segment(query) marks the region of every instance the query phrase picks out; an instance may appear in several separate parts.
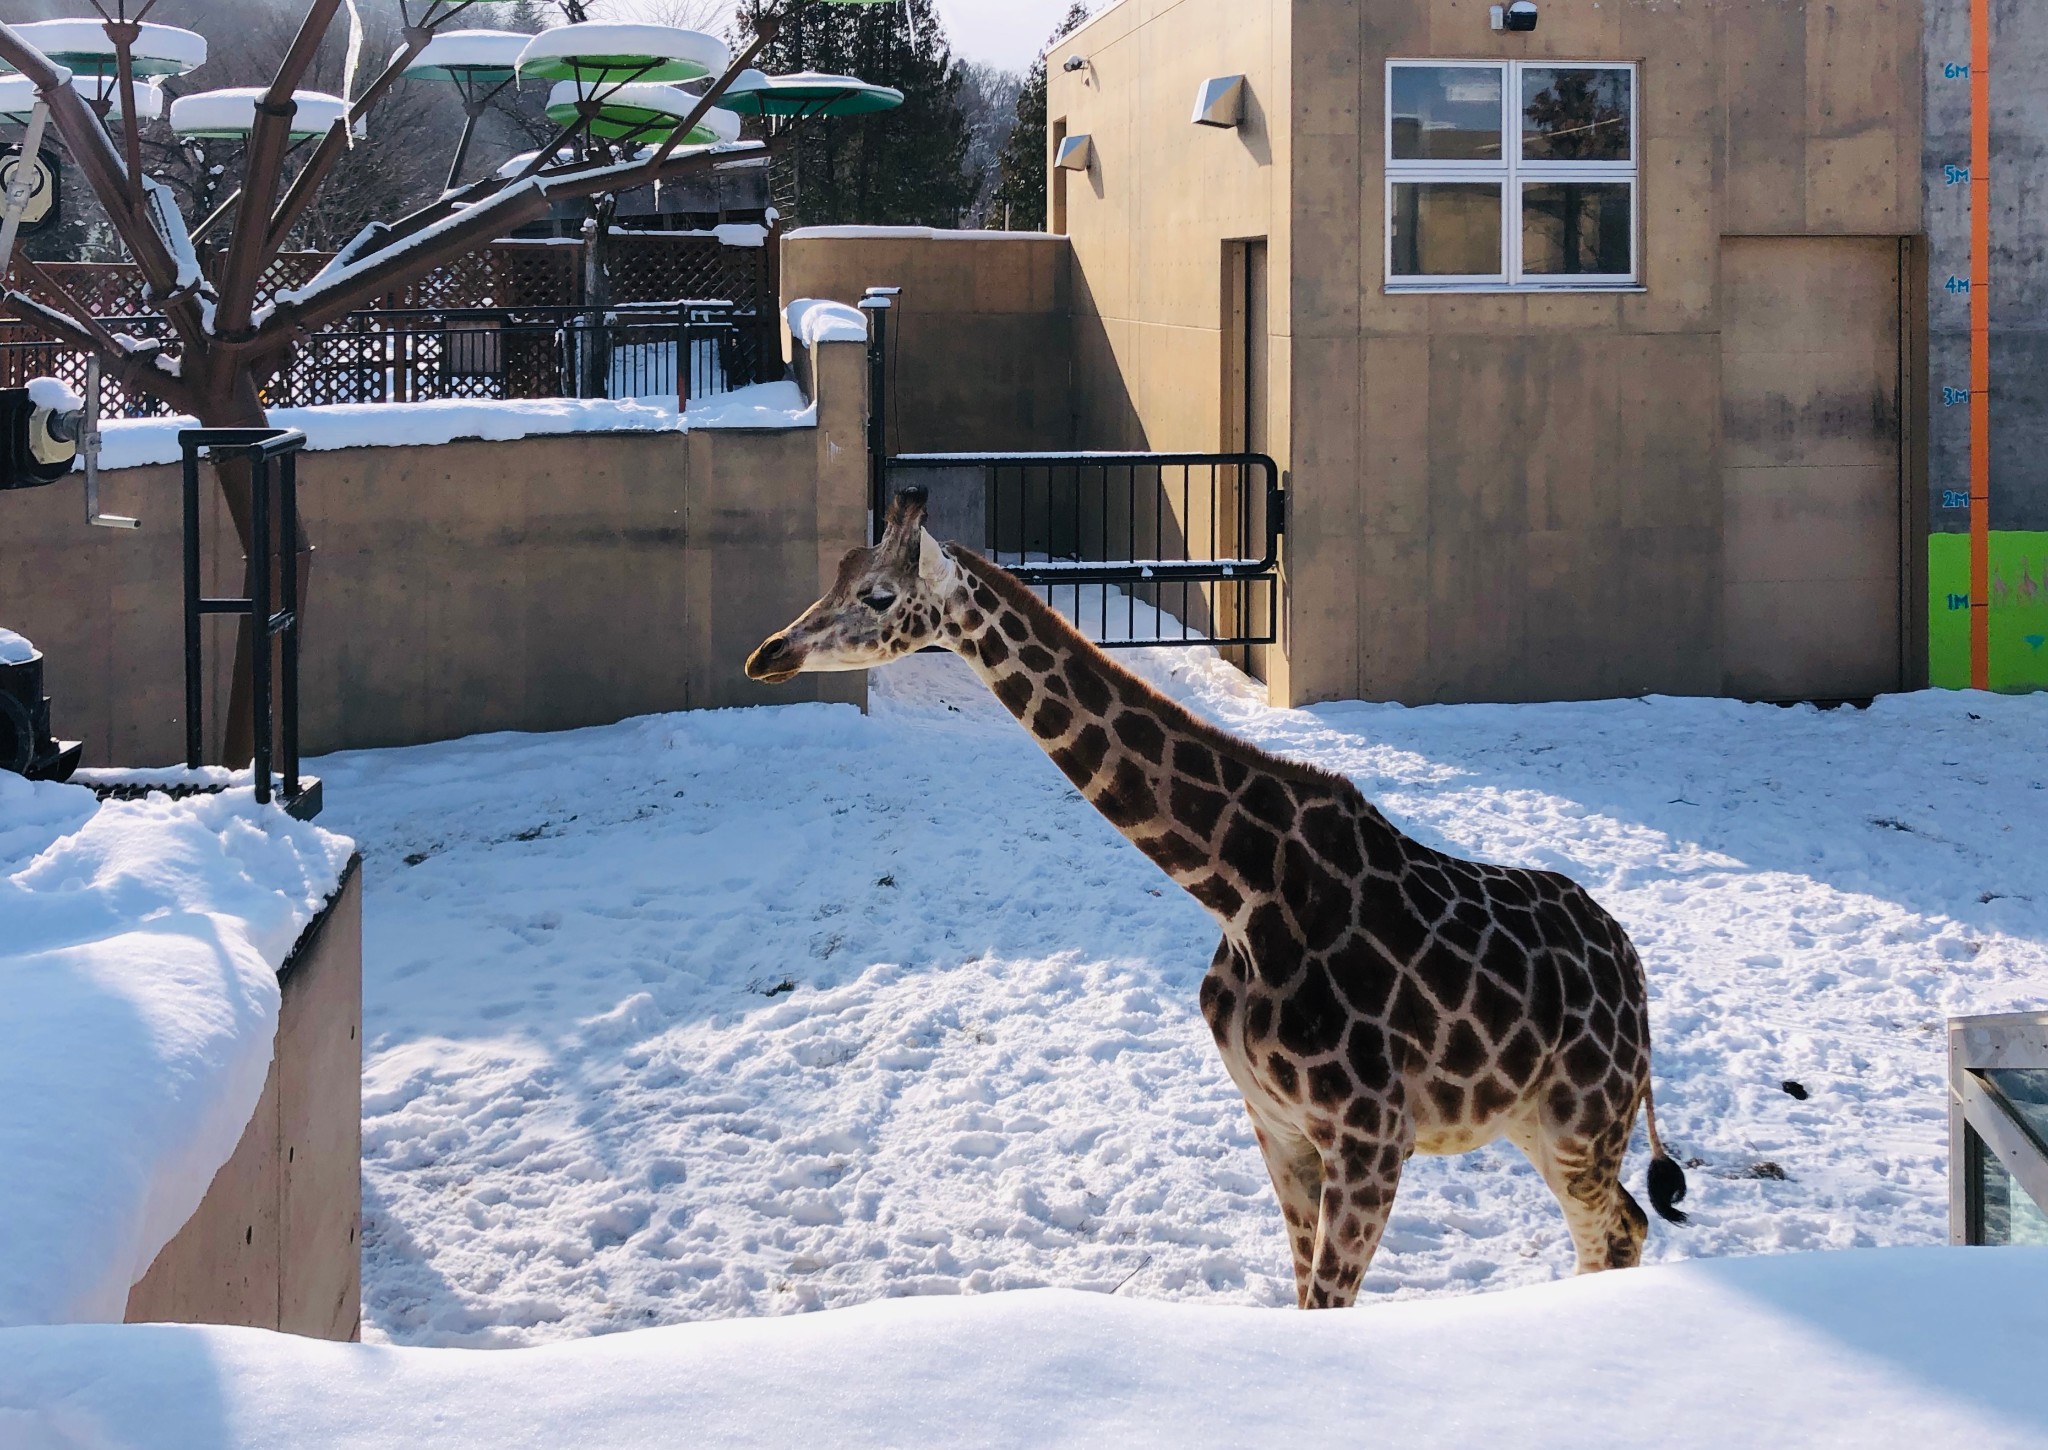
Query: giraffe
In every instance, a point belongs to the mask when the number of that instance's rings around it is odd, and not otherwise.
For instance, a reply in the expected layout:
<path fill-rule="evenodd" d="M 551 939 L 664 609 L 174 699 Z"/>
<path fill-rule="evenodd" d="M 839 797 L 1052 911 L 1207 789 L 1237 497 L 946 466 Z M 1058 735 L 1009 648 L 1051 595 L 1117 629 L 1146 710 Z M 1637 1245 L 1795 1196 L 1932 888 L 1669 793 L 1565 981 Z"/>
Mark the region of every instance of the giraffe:
<path fill-rule="evenodd" d="M 1344 777 L 1269 754 L 1214 727 L 1126 671 L 1005 570 L 958 544 L 940 545 L 924 528 L 925 490 L 907 487 L 894 497 L 881 541 L 845 555 L 832 590 L 755 650 L 744 667 L 753 680 L 778 684 L 801 672 L 873 668 L 934 643 L 961 655 L 1092 805 L 1220 923 L 1223 936 L 1200 987 L 1200 1007 L 1249 1115 L 1286 1223 L 1301 1308 L 1351 1304 L 1383 1232 L 1409 1155 L 1463 1153 L 1505 1136 L 1529 1158 L 1561 1205 L 1580 1273 L 1637 1264 L 1649 1221 L 1621 1180 L 1624 1153 L 1640 1106 L 1650 1143 L 1649 1195 L 1660 1216 L 1682 1224 L 1686 1179 L 1655 1130 L 1644 970 L 1625 930 L 1578 885 L 1561 874 L 1465 861 L 1408 839 Z"/>

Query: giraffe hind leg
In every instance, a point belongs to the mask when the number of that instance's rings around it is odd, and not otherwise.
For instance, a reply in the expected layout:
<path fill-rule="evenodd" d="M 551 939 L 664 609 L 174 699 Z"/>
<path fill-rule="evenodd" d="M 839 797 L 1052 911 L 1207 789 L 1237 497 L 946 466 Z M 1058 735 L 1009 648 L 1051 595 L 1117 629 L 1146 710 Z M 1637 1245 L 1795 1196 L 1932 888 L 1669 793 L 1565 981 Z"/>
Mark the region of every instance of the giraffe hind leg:
<path fill-rule="evenodd" d="M 1509 1137 L 1531 1160 L 1560 1204 L 1575 1249 L 1576 1273 L 1636 1266 L 1647 1234 L 1647 1215 L 1621 1181 L 1627 1134 L 1605 1130 L 1583 1135 L 1544 1124 L 1529 1124 L 1510 1132 Z"/>

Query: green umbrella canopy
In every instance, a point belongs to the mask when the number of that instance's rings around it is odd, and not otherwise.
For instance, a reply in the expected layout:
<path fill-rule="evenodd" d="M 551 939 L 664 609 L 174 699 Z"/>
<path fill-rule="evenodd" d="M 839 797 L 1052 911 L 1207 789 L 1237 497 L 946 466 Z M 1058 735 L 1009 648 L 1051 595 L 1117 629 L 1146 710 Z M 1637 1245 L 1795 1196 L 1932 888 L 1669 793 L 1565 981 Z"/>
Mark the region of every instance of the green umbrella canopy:
<path fill-rule="evenodd" d="M 402 74 L 410 79 L 496 84 L 513 78 L 521 55 L 532 37 L 524 33 L 486 30 L 464 30 L 437 33 Z"/>
<path fill-rule="evenodd" d="M 731 61 L 728 47 L 713 36 L 678 27 L 633 23 L 586 22 L 555 27 L 530 37 L 516 66 L 522 79 L 575 80 L 586 82 L 655 82 L 688 80 L 723 71 Z"/>
<path fill-rule="evenodd" d="M 634 84 L 593 87 L 563 80 L 552 88 L 545 114 L 554 124 L 566 126 L 578 119 L 579 105 L 589 97 L 601 107 L 587 129 L 596 136 L 615 139 L 663 137 L 675 130 L 697 105 L 699 98 L 673 86 L 661 84 Z M 740 119 L 729 110 L 713 107 L 682 140 L 682 144 L 711 144 L 739 139 Z"/>
<path fill-rule="evenodd" d="M 99 19 L 69 18 L 17 24 L 12 27 L 19 37 L 29 42 L 55 63 L 79 75 L 114 75 L 117 68 L 116 51 Z M 206 63 L 208 46 L 202 34 L 172 26 L 144 23 L 131 49 L 132 72 L 138 77 L 182 75 Z M 12 69 L 0 61 L 0 70 Z"/>
<path fill-rule="evenodd" d="M 846 116 L 884 111 L 901 106 L 905 97 L 894 88 L 864 82 L 855 77 L 806 72 L 771 77 L 751 69 L 737 77 L 721 99 L 726 107 L 741 114 L 764 115 Z"/>

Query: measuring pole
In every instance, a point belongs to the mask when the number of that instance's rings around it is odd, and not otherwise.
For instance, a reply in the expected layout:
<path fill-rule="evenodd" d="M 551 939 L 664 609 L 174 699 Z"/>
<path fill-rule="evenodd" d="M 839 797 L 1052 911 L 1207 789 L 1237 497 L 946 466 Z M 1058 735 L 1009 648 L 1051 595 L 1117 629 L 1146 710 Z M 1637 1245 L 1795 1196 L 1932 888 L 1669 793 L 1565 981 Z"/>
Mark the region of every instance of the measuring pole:
<path fill-rule="evenodd" d="M 1971 157 L 1970 176 L 1971 266 L 1969 299 L 1971 376 L 1970 387 L 1970 685 L 1980 690 L 1989 688 L 1989 495 L 1990 337 L 1989 333 L 1990 143 L 1990 0 L 1971 0 Z"/>

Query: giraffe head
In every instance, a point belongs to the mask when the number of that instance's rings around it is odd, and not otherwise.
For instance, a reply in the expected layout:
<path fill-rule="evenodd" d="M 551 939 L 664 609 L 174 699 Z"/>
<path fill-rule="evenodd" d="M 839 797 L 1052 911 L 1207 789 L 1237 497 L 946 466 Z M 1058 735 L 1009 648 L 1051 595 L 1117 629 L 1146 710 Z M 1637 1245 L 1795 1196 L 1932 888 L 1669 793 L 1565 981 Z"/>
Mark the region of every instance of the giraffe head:
<path fill-rule="evenodd" d="M 883 538 L 871 548 L 854 548 L 843 557 L 834 586 L 790 625 L 767 638 L 746 660 L 745 673 L 756 682 L 776 684 L 803 672 L 858 670 L 882 665 L 940 640 L 944 611 L 940 594 L 954 567 L 937 541 L 923 528 L 928 495 L 922 487 L 900 489 L 891 505 Z"/>

